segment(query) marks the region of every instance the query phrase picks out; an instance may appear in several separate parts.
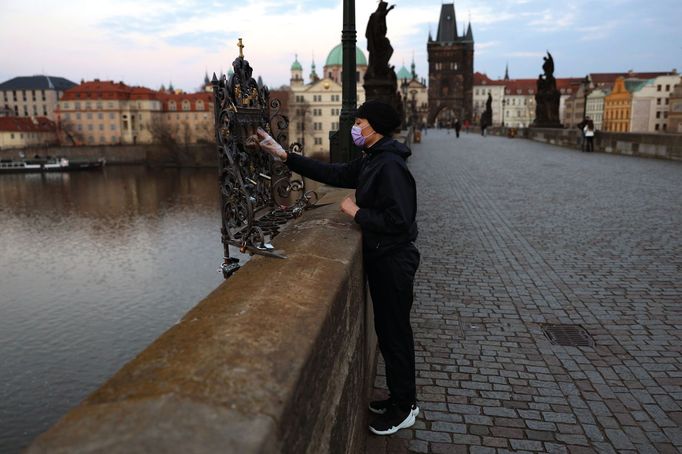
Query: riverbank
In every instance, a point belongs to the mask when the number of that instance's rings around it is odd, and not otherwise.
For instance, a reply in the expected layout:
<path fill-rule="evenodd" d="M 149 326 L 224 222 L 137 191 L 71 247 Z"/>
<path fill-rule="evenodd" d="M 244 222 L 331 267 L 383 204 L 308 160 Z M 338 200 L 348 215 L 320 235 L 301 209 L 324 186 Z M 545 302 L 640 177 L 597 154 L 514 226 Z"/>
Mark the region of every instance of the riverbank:
<path fill-rule="evenodd" d="M 185 146 L 170 147 L 150 144 L 148 145 L 119 145 L 97 146 L 61 147 L 46 147 L 4 150 L 0 150 L 0 159 L 19 159 L 22 153 L 27 157 L 38 155 L 42 157 L 48 156 L 61 156 L 71 161 L 94 161 L 104 158 L 108 165 L 143 165 L 155 167 L 217 167 L 218 162 L 215 144 L 200 144 Z"/>

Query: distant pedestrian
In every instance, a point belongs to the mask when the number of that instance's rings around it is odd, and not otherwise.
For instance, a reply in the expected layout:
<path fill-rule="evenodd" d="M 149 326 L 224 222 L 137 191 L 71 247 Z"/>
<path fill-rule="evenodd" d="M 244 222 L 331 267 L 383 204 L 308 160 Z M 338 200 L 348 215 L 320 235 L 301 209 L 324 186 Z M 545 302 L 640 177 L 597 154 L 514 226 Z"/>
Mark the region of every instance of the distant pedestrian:
<path fill-rule="evenodd" d="M 459 119 L 455 119 L 454 126 L 455 131 L 456 133 L 456 137 L 459 138 L 460 136 L 461 125 Z"/>
<path fill-rule="evenodd" d="M 586 117 L 584 121 L 585 123 L 583 130 L 584 139 L 585 143 L 584 150 L 586 152 L 593 152 L 594 144 L 593 144 L 595 132 L 594 128 L 594 124 L 590 117 Z"/>

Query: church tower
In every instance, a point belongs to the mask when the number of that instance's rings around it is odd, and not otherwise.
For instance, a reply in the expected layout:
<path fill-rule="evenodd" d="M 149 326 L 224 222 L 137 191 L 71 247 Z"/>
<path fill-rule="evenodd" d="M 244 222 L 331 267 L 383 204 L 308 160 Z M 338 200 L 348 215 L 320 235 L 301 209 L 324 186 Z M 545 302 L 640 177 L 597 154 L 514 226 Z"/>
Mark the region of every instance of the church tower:
<path fill-rule="evenodd" d="M 291 67 L 291 72 L 290 85 L 292 86 L 296 85 L 297 86 L 304 86 L 303 75 L 303 70 L 302 66 L 298 60 L 297 54 L 295 60 Z"/>
<path fill-rule="evenodd" d="M 457 118 L 461 121 L 472 120 L 473 100 L 474 44 L 472 28 L 470 23 L 465 33 L 458 35 L 454 4 L 442 4 L 437 34 L 435 40 L 430 33 L 427 45 L 429 67 L 429 79 L 428 96 L 429 112 L 428 119 L 429 125 L 434 125 L 438 121 L 445 123 L 452 121 Z"/>

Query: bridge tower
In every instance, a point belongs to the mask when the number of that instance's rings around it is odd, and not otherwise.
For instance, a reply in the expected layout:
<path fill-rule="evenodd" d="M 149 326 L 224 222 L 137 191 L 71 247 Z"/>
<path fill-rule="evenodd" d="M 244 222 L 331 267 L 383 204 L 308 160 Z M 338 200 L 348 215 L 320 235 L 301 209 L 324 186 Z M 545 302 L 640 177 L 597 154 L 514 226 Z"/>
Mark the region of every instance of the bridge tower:
<path fill-rule="evenodd" d="M 454 3 L 442 5 L 436 40 L 429 32 L 427 47 L 429 66 L 429 85 L 428 92 L 429 112 L 428 119 L 429 125 L 434 125 L 437 120 L 446 123 L 457 117 L 460 121 L 467 120 L 472 121 L 473 101 L 474 45 L 473 33 L 470 22 L 466 31 L 462 36 L 458 35 Z"/>

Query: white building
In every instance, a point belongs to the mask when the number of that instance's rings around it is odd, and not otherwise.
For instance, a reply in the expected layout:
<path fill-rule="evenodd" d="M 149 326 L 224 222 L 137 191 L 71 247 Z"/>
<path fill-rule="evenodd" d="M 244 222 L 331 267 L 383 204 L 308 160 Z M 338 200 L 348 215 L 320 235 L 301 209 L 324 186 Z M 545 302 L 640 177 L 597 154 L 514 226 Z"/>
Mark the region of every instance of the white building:
<path fill-rule="evenodd" d="M 25 117 L 34 116 L 32 117 L 42 116 L 54 121 L 56 120 L 55 110 L 59 101 L 66 90 L 76 86 L 76 84 L 64 78 L 51 76 L 23 76 L 14 78 L 0 84 L 0 106 L 7 116 L 8 112 L 14 116 Z"/>
<path fill-rule="evenodd" d="M 586 110 L 586 115 L 592 119 L 596 130 L 601 130 L 603 127 L 604 103 L 604 99 L 611 91 L 609 87 L 595 88 L 587 97 Z"/>
<path fill-rule="evenodd" d="M 666 132 L 667 130 L 670 96 L 674 89 L 675 85 L 679 84 L 681 80 L 679 74 L 673 73 L 674 74 L 662 75 L 646 81 L 641 88 L 633 92 L 630 125 L 630 132 Z"/>

